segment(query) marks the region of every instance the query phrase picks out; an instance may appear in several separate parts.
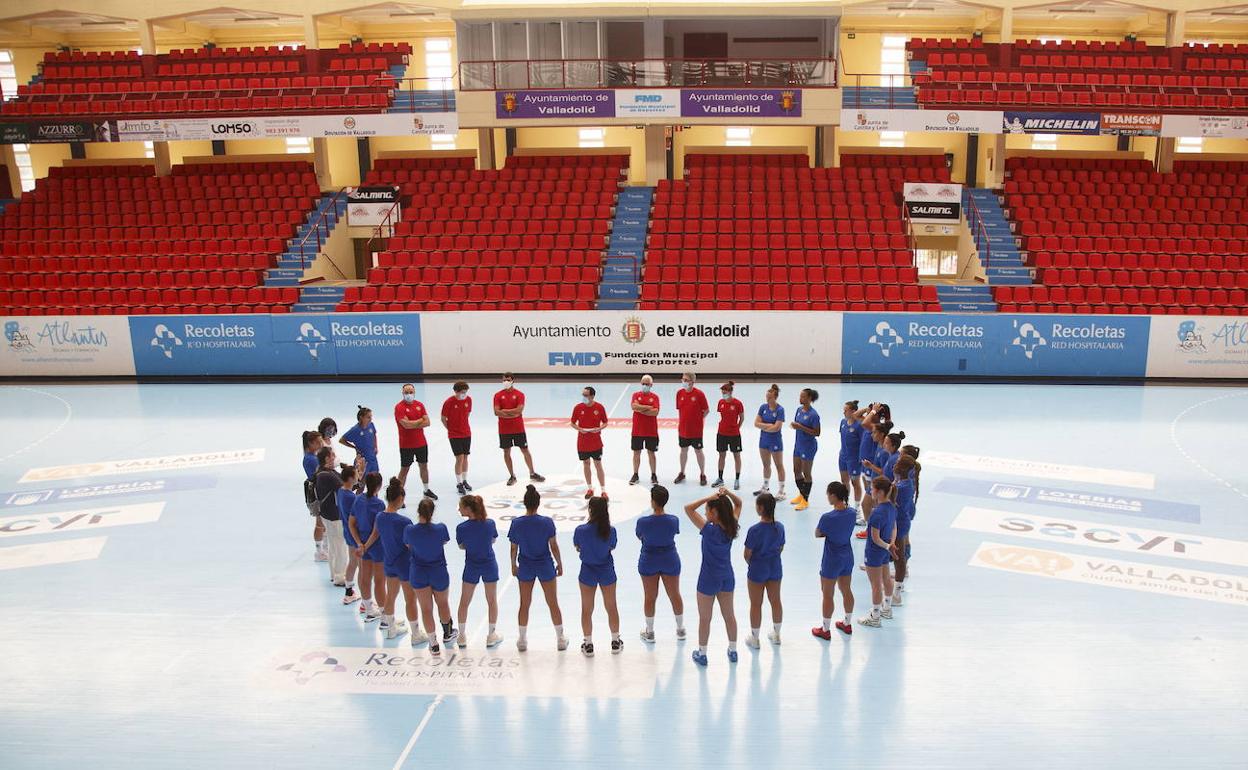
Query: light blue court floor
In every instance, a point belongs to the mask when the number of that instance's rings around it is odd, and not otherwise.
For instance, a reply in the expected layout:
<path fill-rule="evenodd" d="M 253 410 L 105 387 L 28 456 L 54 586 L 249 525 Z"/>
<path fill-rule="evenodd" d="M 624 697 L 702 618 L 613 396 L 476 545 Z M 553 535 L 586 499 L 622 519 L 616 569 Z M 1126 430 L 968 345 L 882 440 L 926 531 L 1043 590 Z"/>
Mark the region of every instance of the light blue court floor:
<path fill-rule="evenodd" d="M 801 385 L 815 385 L 826 430 L 815 465 L 816 491 L 835 478 L 840 403 L 849 398 L 888 401 L 923 462 L 909 589 L 893 620 L 824 642 L 809 633 L 819 621 L 819 543 L 812 535 L 823 502 L 800 514 L 784 504 L 778 517 L 786 527 L 783 646 L 741 650 L 738 664 L 728 664 L 723 624 L 716 618 L 706 670 L 689 660 L 695 641 L 677 642 L 667 600 L 660 599 L 655 646 L 645 646 L 633 519 L 644 511 L 645 489 L 629 489 L 628 429 L 605 432 L 613 515 L 621 532 L 617 561 L 625 651 L 608 655 L 605 614 L 596 615 L 597 658 L 582 659 L 571 526 L 582 512 L 573 432 L 564 426 L 582 383 L 518 382 L 528 398 L 529 434 L 551 511 L 564 516 L 559 537 L 570 568 L 558 586 L 571 648 L 558 654 L 543 603 L 535 602 L 528 653 L 515 652 L 517 585 L 501 582 L 503 646 L 484 651 L 484 600 L 478 595 L 467 627 L 471 646 L 435 662 L 404 639 L 387 642 L 329 587 L 326 566 L 313 561 L 309 518 L 302 504 L 299 433 L 331 414 L 345 431 L 359 403 L 377 410 L 383 472 L 398 470 L 392 410 L 400 384 L 82 385 L 0 387 L 0 581 L 0 768 L 432 768 L 1245 767 L 1248 745 L 1248 394 L 1243 388 L 781 382 L 783 403 L 791 414 Z M 513 514 L 490 407 L 496 380 L 473 382 L 475 441 L 469 478 L 499 518 Z M 438 519 L 455 527 L 452 467 L 445 432 L 430 431 Z M 687 620 L 693 630 L 699 540 L 686 521 L 679 537 Z M 678 450 L 670 427 L 660 448 L 660 476 L 673 492 L 672 511 L 701 491 L 695 483 L 673 486 Z M 629 383 L 593 381 L 613 418 L 627 418 Z M 760 482 L 756 431 L 747 427 L 743 492 Z M 436 414 L 450 387 L 440 382 L 417 384 L 418 397 Z M 737 541 L 737 615 L 746 626 L 745 567 Z M 737 392 L 752 415 L 767 383 L 739 383 Z M 858 618 L 871 606 L 865 572 L 854 573 Z M 677 384 L 657 387 L 670 419 Z M 460 553 L 448 548 L 456 602 Z M 702 384 L 715 404 L 717 379 Z"/>

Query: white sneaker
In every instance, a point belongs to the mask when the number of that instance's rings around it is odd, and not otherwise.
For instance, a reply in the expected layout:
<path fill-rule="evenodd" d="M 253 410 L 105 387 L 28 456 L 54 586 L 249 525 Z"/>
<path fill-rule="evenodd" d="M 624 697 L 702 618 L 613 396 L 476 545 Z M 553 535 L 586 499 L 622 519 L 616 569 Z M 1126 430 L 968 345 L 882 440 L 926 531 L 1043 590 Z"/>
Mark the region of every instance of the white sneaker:
<path fill-rule="evenodd" d="M 518 651 L 523 652 L 527 651 L 527 639 L 521 638 L 517 640 L 516 645 Z"/>
<path fill-rule="evenodd" d="M 443 641 L 448 647 L 455 644 L 461 633 L 459 629 L 452 629 L 449 636 L 444 636 Z"/>
<path fill-rule="evenodd" d="M 676 631 L 676 639 L 679 641 L 684 641 L 687 636 L 685 627 L 679 627 Z"/>
<path fill-rule="evenodd" d="M 781 645 L 781 639 L 779 633 L 773 631 L 768 633 L 768 637 L 769 641 L 774 645 Z"/>
<path fill-rule="evenodd" d="M 492 649 L 500 645 L 504 637 L 496 633 L 491 633 L 487 635 L 486 644 L 486 649 Z"/>
<path fill-rule="evenodd" d="M 903 601 L 902 596 L 900 592 L 895 592 L 892 597 L 891 602 L 893 606 L 899 606 L 903 605 Z"/>
<path fill-rule="evenodd" d="M 429 643 L 428 637 L 425 631 L 417 628 L 412 631 L 410 642 L 413 648 Z"/>
<path fill-rule="evenodd" d="M 858 620 L 859 624 L 865 626 L 878 628 L 882 626 L 879 618 L 868 615 Z"/>
<path fill-rule="evenodd" d="M 327 552 L 320 550 L 316 550 L 314 556 L 314 562 L 325 562 L 329 561 Z"/>
<path fill-rule="evenodd" d="M 461 649 L 466 648 L 468 643 L 467 638 L 465 633 L 461 631 L 458 635 L 456 640 L 457 646 Z"/>
<path fill-rule="evenodd" d="M 752 493 L 755 496 L 765 493 L 769 493 L 769 489 L 767 485 L 764 485 Z"/>
<path fill-rule="evenodd" d="M 363 618 L 364 622 L 369 623 L 379 620 L 381 617 L 380 609 L 375 607 L 370 606 L 361 608 L 364 609 L 364 614 Z"/>
<path fill-rule="evenodd" d="M 655 640 L 655 635 L 653 631 L 644 629 L 640 633 L 640 637 L 643 642 L 654 644 Z"/>
<path fill-rule="evenodd" d="M 342 605 L 349 605 L 354 603 L 360 601 L 360 597 L 358 593 L 353 591 L 345 594 L 342 599 Z"/>
<path fill-rule="evenodd" d="M 405 621 L 399 620 L 390 626 L 386 634 L 386 639 L 391 639 L 398 638 L 407 633 L 408 629 Z"/>
<path fill-rule="evenodd" d="M 557 641 L 557 651 L 565 651 L 569 644 L 567 637 L 559 637 Z"/>
<path fill-rule="evenodd" d="M 775 496 L 778 502 L 782 501 L 787 495 L 783 486 L 781 486 L 778 490 Z"/>
<path fill-rule="evenodd" d="M 893 619 L 893 615 L 891 606 L 885 606 L 880 613 L 880 617 L 884 619 Z"/>
<path fill-rule="evenodd" d="M 745 640 L 745 645 L 753 649 L 758 649 L 761 647 L 759 638 L 753 634 L 748 634 Z"/>
<path fill-rule="evenodd" d="M 859 511 L 856 522 L 856 526 L 865 526 L 867 522 L 864 516 Z"/>

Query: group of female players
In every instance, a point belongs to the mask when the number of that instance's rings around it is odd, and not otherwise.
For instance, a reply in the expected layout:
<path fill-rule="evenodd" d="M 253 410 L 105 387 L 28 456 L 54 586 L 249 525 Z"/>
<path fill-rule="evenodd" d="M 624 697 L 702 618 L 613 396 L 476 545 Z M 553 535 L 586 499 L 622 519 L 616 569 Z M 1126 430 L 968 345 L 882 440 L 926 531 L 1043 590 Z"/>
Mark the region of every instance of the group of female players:
<path fill-rule="evenodd" d="M 436 501 L 424 496 L 418 502 L 415 522 L 403 513 L 406 497 L 403 482 L 393 477 L 384 488 L 381 473 L 338 462 L 331 440 L 337 428 L 328 417 L 317 430 L 304 433 L 305 454 L 315 458 L 307 493 L 310 508 L 324 524 L 326 542 L 343 542 L 345 559 L 329 558 L 332 582 L 345 589 L 343 605 L 357 603 L 364 623 L 378 622 L 388 640 L 410 633 L 412 647 L 428 645 L 430 655 L 441 655 L 442 645 L 468 646 L 464 625 L 478 584 L 483 584 L 488 617 L 487 648 L 499 646 L 497 589 L 500 573 L 494 546 L 499 533 L 480 496 L 468 494 L 459 498 L 455 543 L 465 554 L 457 618 L 451 616 L 446 548 L 452 537 L 446 523 L 435 521 Z M 876 402 L 862 408 L 854 401 L 845 403 L 840 428 L 839 480 L 826 485 L 829 510 L 820 516 L 813 535 L 824 540 L 821 568 L 822 624 L 811 631 L 816 638 L 831 639 L 837 591 L 842 595 L 843 618 L 833 624 L 843 634 L 852 635 L 854 554 L 851 544 L 856 527 L 865 527 L 856 537 L 866 540 L 863 564 L 872 588 L 872 609 L 858 623 L 879 628 L 902 602 L 909 554 L 909 534 L 918 495 L 919 448 L 904 444 L 905 432 L 895 432 L 889 405 Z M 714 608 L 718 605 L 728 633 L 728 660 L 737 661 L 732 544 L 740 536 L 743 501 L 723 485 L 709 495 L 686 505 L 683 512 L 701 536 L 701 564 L 697 580 L 698 644 L 692 660 L 705 666 Z M 529 614 L 535 585 L 540 585 L 556 631 L 558 650 L 568 647 L 555 584 L 565 568 L 553 519 L 542 514 L 540 492 L 530 484 L 523 495 L 524 515 L 513 518 L 506 536 L 510 544 L 510 568 L 520 587 L 517 649 L 526 651 Z M 622 652 L 613 552 L 619 543 L 605 495 L 587 501 L 587 521 L 575 529 L 572 542 L 581 562 L 578 578 L 581 599 L 582 653 L 593 657 L 593 614 L 599 593 L 607 614 L 611 653 Z M 668 490 L 657 484 L 650 489 L 651 511 L 636 521 L 635 533 L 641 544 L 638 568 L 643 588 L 644 642 L 655 642 L 654 619 L 660 586 L 667 595 L 675 615 L 677 640 L 686 638 L 680 584 L 681 564 L 676 544 L 681 519 L 667 512 Z M 750 631 L 745 644 L 758 649 L 764 599 L 770 604 L 773 627 L 767 639 L 779 646 L 782 618 L 781 587 L 785 528 L 776 518 L 777 498 L 769 493 L 766 482 L 755 494 L 754 507 L 759 520 L 744 533 Z M 794 466 L 801 502 L 806 503 L 813 488 L 811 473 L 817 442 L 802 443 L 801 435 L 818 436 L 819 417 L 812 407 L 818 393 L 805 388 L 794 426 L 801 425 Z M 394 617 L 401 592 L 407 621 Z"/>

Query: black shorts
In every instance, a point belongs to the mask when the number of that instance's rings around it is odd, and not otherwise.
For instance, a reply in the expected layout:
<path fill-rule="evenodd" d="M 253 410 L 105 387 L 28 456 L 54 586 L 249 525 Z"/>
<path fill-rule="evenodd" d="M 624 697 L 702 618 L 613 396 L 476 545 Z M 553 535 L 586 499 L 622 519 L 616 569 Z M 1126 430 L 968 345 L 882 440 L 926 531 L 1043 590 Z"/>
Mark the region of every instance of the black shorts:
<path fill-rule="evenodd" d="M 716 442 L 717 451 L 721 453 L 725 452 L 742 453 L 742 438 L 739 434 L 731 436 L 717 433 Z"/>
<path fill-rule="evenodd" d="M 471 444 L 471 437 L 465 438 L 451 438 L 449 440 L 453 455 L 458 456 L 470 454 Z"/>
<path fill-rule="evenodd" d="M 578 451 L 578 456 L 581 461 L 592 460 L 601 460 L 602 456 L 602 450 L 600 449 L 586 452 L 582 451 Z"/>
<path fill-rule="evenodd" d="M 422 465 L 427 464 L 428 460 L 428 445 L 412 448 L 400 448 L 400 453 L 401 467 L 407 468 L 411 466 L 413 461 Z"/>
<path fill-rule="evenodd" d="M 527 435 L 524 433 L 516 433 L 514 434 L 500 434 L 499 438 L 500 444 L 500 448 L 505 449 L 512 447 L 523 449 L 527 448 Z"/>
<path fill-rule="evenodd" d="M 697 450 L 703 450 L 703 438 L 699 436 L 700 437 L 678 437 L 678 446 L 681 448 L 691 447 Z"/>
<path fill-rule="evenodd" d="M 650 451 L 657 451 L 660 439 L 656 436 L 631 436 L 631 447 L 633 451 L 639 451 L 644 448 Z"/>

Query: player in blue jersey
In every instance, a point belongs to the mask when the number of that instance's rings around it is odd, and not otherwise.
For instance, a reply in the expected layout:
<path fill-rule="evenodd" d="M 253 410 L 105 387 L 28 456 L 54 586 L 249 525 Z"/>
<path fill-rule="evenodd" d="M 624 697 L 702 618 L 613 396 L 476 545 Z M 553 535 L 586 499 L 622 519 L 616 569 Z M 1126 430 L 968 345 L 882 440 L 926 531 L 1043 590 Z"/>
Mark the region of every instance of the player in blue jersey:
<path fill-rule="evenodd" d="M 386 631 L 386 639 L 393 639 L 407 633 L 409 624 L 412 632 L 411 642 L 414 647 L 427 641 L 419 628 L 416 599 L 410 580 L 412 569 L 412 555 L 404 541 L 405 530 L 413 524 L 408 517 L 400 512 L 404 506 L 404 493 L 402 483 L 396 478 L 391 478 L 385 492 L 386 507 L 375 517 L 374 530 L 382 547 L 384 557 L 381 565 L 386 581 L 386 601 L 384 605 L 382 624 Z M 397 598 L 401 591 L 403 596 L 407 619 L 407 623 L 395 617 Z"/>
<path fill-rule="evenodd" d="M 498 535 L 495 522 L 487 517 L 483 499 L 476 495 L 466 495 L 459 500 L 459 513 L 466 519 L 456 527 L 456 543 L 465 553 L 460 602 L 458 606 L 458 620 L 459 624 L 458 647 L 465 647 L 467 643 L 465 631 L 469 607 L 478 582 L 483 583 L 487 609 L 488 630 L 486 640 L 486 648 L 494 648 L 504 640 L 496 631 L 498 616 L 497 587 L 499 578 L 499 570 L 494 548 Z"/>
<path fill-rule="evenodd" d="M 773 645 L 781 644 L 780 633 L 783 616 L 780 590 L 782 577 L 781 553 L 785 544 L 785 530 L 783 524 L 775 520 L 776 499 L 766 492 L 756 498 L 756 512 L 761 520 L 748 529 L 744 544 L 744 557 L 748 565 L 747 576 L 747 588 L 749 596 L 749 616 L 751 633 L 746 640 L 747 645 L 754 649 L 759 649 L 763 598 L 765 594 L 772 611 L 773 629 L 767 637 Z"/>
<path fill-rule="evenodd" d="M 731 543 L 738 535 L 742 503 L 739 497 L 721 486 L 714 494 L 700 499 L 685 506 L 685 513 L 701 535 L 702 560 L 697 587 L 697 600 L 699 615 L 699 648 L 692 655 L 695 664 L 707 666 L 707 650 L 714 607 L 718 603 L 725 622 L 729 642 L 727 659 L 734 664 L 738 658 L 736 647 L 737 625 L 733 601 L 735 586 L 735 578 L 731 561 Z M 706 509 L 705 517 L 698 509 L 704 505 Z"/>
<path fill-rule="evenodd" d="M 612 552 L 618 544 L 618 534 L 615 527 L 611 525 L 607 497 L 593 497 L 588 504 L 588 522 L 577 527 L 574 532 L 573 543 L 580 557 L 582 564 L 578 579 L 581 597 L 581 621 L 584 637 L 581 651 L 587 657 L 594 657 L 594 648 L 592 638 L 593 614 L 596 593 L 601 591 L 611 636 L 611 653 L 616 654 L 622 652 L 623 642 L 620 633 L 620 623 L 616 592 L 617 579 Z"/>
<path fill-rule="evenodd" d="M 908 550 L 911 526 L 915 508 L 915 484 L 921 468 L 910 455 L 902 454 L 894 467 L 897 515 L 897 556 L 894 562 L 895 576 L 891 602 L 895 606 L 900 606 L 903 601 L 904 582 L 908 573 Z"/>
<path fill-rule="evenodd" d="M 864 561 L 872 589 L 872 609 L 869 615 L 859 621 L 863 626 L 880 627 L 882 619 L 892 619 L 891 598 L 894 583 L 888 565 L 895 556 L 897 551 L 895 544 L 897 513 L 892 482 L 880 475 L 872 479 L 872 496 L 875 504 L 868 520 L 868 536 L 864 554 Z"/>
<path fill-rule="evenodd" d="M 360 585 L 364 608 L 364 621 L 371 622 L 380 618 L 386 597 L 383 567 L 384 554 L 374 526 L 375 516 L 385 508 L 385 504 L 378 496 L 383 479 L 379 473 L 365 474 L 364 492 L 356 498 L 348 520 L 353 540 L 358 544 L 356 552 L 360 560 Z"/>
<path fill-rule="evenodd" d="M 520 601 L 519 605 L 517 649 L 522 652 L 527 650 L 527 628 L 534 583 L 540 583 L 557 635 L 557 650 L 562 651 L 567 648 L 567 640 L 563 631 L 562 614 L 558 603 L 556 578 L 564 573 L 553 518 L 537 513 L 542 499 L 533 485 L 528 485 L 523 498 L 525 514 L 512 520 L 507 536 L 511 544 L 511 572 L 519 581 Z"/>
<path fill-rule="evenodd" d="M 901 455 L 900 449 L 906 436 L 904 431 L 885 434 L 876 455 L 875 462 L 871 463 L 864 461 L 863 466 L 869 466 L 875 475 L 882 475 L 890 480 L 894 480 L 893 468 Z"/>
<path fill-rule="evenodd" d="M 863 427 L 858 415 L 859 411 L 859 401 L 846 401 L 843 407 L 843 417 L 839 426 L 839 432 L 841 445 L 838 460 L 841 483 L 848 488 L 852 488 L 855 507 L 860 507 L 862 494 L 861 478 L 862 466 L 860 460 L 861 438 Z"/>
<path fill-rule="evenodd" d="M 435 603 L 442 628 L 442 642 L 449 646 L 455 641 L 458 631 L 452 626 L 448 595 L 450 578 L 443 546 L 451 539 L 446 524 L 432 522 L 436 502 L 426 497 L 420 500 L 417 509 L 417 522 L 406 526 L 402 538 L 410 553 L 409 588 L 413 591 L 424 619 L 424 631 L 418 633 L 422 640 L 427 638 L 431 655 L 439 655 L 441 651 L 434 615 Z M 388 499 L 393 493 L 402 499 L 404 495 L 402 484 L 396 479 L 391 480 L 391 488 L 387 492 Z M 413 647 L 418 644 L 414 613 L 409 612 L 409 618 L 413 618 Z"/>
<path fill-rule="evenodd" d="M 852 635 L 852 618 L 855 602 L 851 584 L 854 567 L 854 555 L 851 544 L 858 512 L 848 505 L 849 491 L 843 482 L 831 482 L 826 489 L 832 509 L 821 516 L 816 528 L 815 537 L 824 539 L 820 576 L 822 600 L 822 625 L 812 629 L 812 635 L 825 640 L 831 639 L 832 618 L 835 608 L 835 593 L 839 588 L 844 609 L 844 619 L 836 621 L 835 628 L 847 635 Z"/>
<path fill-rule="evenodd" d="M 345 577 L 345 594 L 341 603 L 348 605 L 359 601 L 360 596 L 356 589 L 356 578 L 360 565 L 360 560 L 357 550 L 359 544 L 355 541 L 350 528 L 350 515 L 358 496 L 355 491 L 357 476 L 354 466 L 342 464 L 340 470 L 342 485 L 336 494 L 341 520 L 340 525 L 343 529 L 344 541 L 348 550 L 348 562 Z M 364 613 L 364 605 L 361 603 L 360 612 Z"/>
<path fill-rule="evenodd" d="M 813 403 L 818 399 L 818 392 L 810 388 L 803 388 L 799 395 L 799 407 L 796 411 L 791 426 L 796 432 L 793 455 L 793 464 L 795 483 L 799 491 L 797 497 L 790 501 L 798 511 L 805 510 L 809 507 L 808 498 L 812 488 L 812 474 L 813 461 L 818 449 L 818 438 L 821 434 L 821 422 L 819 414 L 813 409 Z"/>
<path fill-rule="evenodd" d="M 778 385 L 774 384 L 766 391 L 766 401 L 759 408 L 753 424 L 760 431 L 759 448 L 762 461 L 763 482 L 759 489 L 753 494 L 758 495 L 769 491 L 771 468 L 774 466 L 779 484 L 779 488 L 776 494 L 776 498 L 784 498 L 785 473 L 783 459 L 783 443 L 782 432 L 785 422 L 785 410 L 778 402 L 780 391 Z"/>
<path fill-rule="evenodd" d="M 660 583 L 671 601 L 676 623 L 676 638 L 681 641 L 687 636 L 683 622 L 683 601 L 680 591 L 681 561 L 674 542 L 680 526 L 679 518 L 664 511 L 669 498 L 669 492 L 664 486 L 652 486 L 650 494 L 652 513 L 638 518 L 635 529 L 636 536 L 641 542 L 638 570 L 643 586 L 643 608 L 646 626 L 641 633 L 641 640 L 652 644 L 655 640 L 654 620 Z"/>

